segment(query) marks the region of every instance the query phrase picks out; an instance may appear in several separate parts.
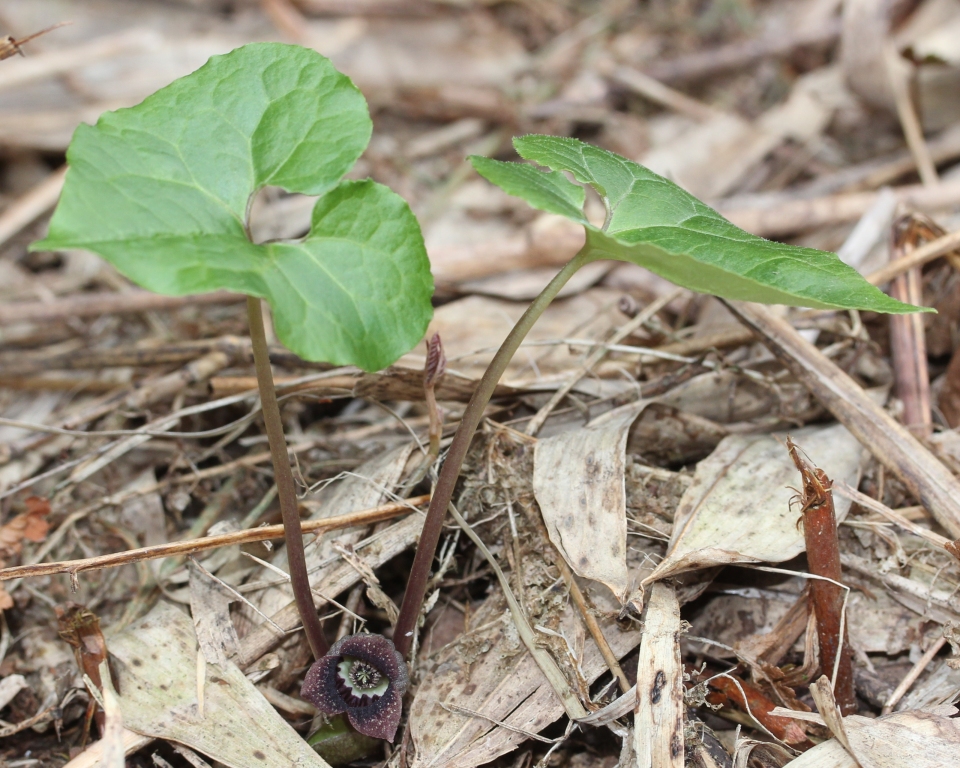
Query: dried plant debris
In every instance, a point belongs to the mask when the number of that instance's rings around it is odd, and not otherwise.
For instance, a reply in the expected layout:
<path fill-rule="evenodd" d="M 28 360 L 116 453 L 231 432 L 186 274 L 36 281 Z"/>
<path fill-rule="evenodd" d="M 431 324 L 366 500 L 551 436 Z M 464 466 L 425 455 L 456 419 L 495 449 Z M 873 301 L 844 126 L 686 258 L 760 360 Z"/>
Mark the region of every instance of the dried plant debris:
<path fill-rule="evenodd" d="M 30 496 L 24 502 L 26 511 L 16 515 L 0 527 L 0 567 L 10 564 L 10 560 L 18 557 L 23 549 L 23 541 L 42 542 L 49 531 L 49 523 L 46 519 L 50 512 L 50 504 L 46 499 Z M 0 584 L 0 610 L 7 610 L 14 607 L 13 599 Z"/>
<path fill-rule="evenodd" d="M 957 748 L 960 744 L 960 727 L 956 719 L 922 712 L 893 713 L 875 720 L 855 715 L 843 719 L 846 746 L 834 740 L 822 743 L 788 764 L 796 768 L 821 768 L 827 766 L 873 768 L 905 768 L 912 765 L 921 768 L 939 768 L 955 761 Z"/>
<path fill-rule="evenodd" d="M 411 708 L 410 723 L 416 754 L 415 765 L 480 765 L 507 751 L 563 715 L 564 707 L 521 642 L 502 596 L 495 592 L 477 608 L 460 638 L 429 659 Z M 592 710 L 588 686 L 607 669 L 601 654 L 587 634 L 576 607 L 569 601 L 562 580 L 550 561 L 557 557 L 542 527 L 532 515 L 538 515 L 529 483 L 530 452 L 510 451 L 516 458 L 506 459 L 502 437 L 491 445 L 492 455 L 500 457 L 495 466 L 503 488 L 510 494 L 517 537 L 513 537 L 511 525 L 500 525 L 496 540 L 485 534 L 486 544 L 510 562 L 516 596 L 544 646 L 550 652 L 585 706 Z M 615 622 L 620 606 L 605 587 L 584 588 L 604 636 L 617 656 L 621 657 L 640 642 L 640 632 Z M 649 554 L 660 551 L 662 544 L 643 542 L 650 548 L 630 547 L 629 569 L 638 575 L 650 567 Z M 489 523 L 478 529 L 482 535 L 490 529 Z"/>
<path fill-rule="evenodd" d="M 791 508 L 791 484 L 796 482 L 796 471 L 777 435 L 765 436 L 731 436 L 724 439 L 711 456 L 699 463 L 693 482 L 682 498 L 677 512 L 667 557 L 648 578 L 649 582 L 668 576 L 711 566 L 755 562 L 784 562 L 797 556 L 804 548 L 803 534 L 797 523 L 797 511 Z M 855 484 L 860 471 L 860 446 L 843 426 L 815 427 L 797 432 L 793 437 L 836 476 Z M 841 520 L 849 506 L 848 502 L 837 511 Z"/>
<path fill-rule="evenodd" d="M 323 764 L 304 742 L 315 710 L 298 695 L 311 659 L 291 597 L 285 549 L 259 540 L 143 562 L 136 550 L 278 523 L 274 484 L 260 420 L 246 322 L 236 296 L 147 297 L 91 252 L 30 253 L 65 182 L 65 149 L 78 125 L 123 107 L 243 43 L 289 37 L 328 56 L 361 89 L 374 117 L 373 139 L 352 175 L 390 185 L 419 218 L 438 291 L 430 330 L 442 336 L 447 372 L 424 394 L 425 344 L 380 373 L 309 364 L 275 343 L 270 350 L 304 519 L 329 519 L 428 493 L 451 436 L 493 352 L 529 302 L 583 243 L 582 226 L 531 210 L 471 174 L 467 154 L 508 161 L 513 136 L 551 133 L 589 141 L 663 173 L 755 235 L 837 252 L 877 286 L 909 282 L 911 299 L 934 308 L 900 345 L 888 322 L 874 315 L 732 306 L 682 292 L 635 265 L 596 262 L 577 274 L 534 328 L 502 378 L 455 495 L 456 506 L 495 560 L 538 646 L 563 678 L 563 702 L 524 644 L 494 568 L 452 519 L 446 522 L 392 746 L 367 758 L 394 766 L 657 765 L 938 766 L 956 763 L 960 562 L 957 558 L 960 395 L 960 132 L 958 3 L 783 0 L 714 2 L 339 0 L 157 2 L 4 0 L 0 23 L 0 568 L 120 554 L 119 566 L 0 580 L 0 762 L 25 766 L 149 765 Z M 407 509 L 395 520 L 304 536 L 311 586 L 328 640 L 391 630 L 424 516 Z M 822 673 L 799 507 L 790 503 L 801 483 L 784 445 L 788 436 L 833 483 L 857 713 L 843 718 L 813 683 Z M 314 201 L 270 187 L 251 201 L 252 235 L 260 243 L 299 238 L 308 230 Z M 584 214 L 597 227 L 606 218 L 601 200 L 587 197 Z M 823 704 L 829 727 L 811 710 L 813 692 Z M 571 719 L 570 700 L 588 715 Z"/>
<path fill-rule="evenodd" d="M 627 438 L 632 422 L 648 404 L 642 401 L 603 415 L 584 429 L 571 431 L 539 441 L 535 448 L 533 489 L 551 540 L 576 574 L 604 583 L 623 602 L 630 586 L 627 565 L 627 532 L 625 470 Z"/>
<path fill-rule="evenodd" d="M 252 766 L 296 764 L 321 768 L 327 765 L 280 716 L 232 661 L 222 665 L 198 664 L 197 640 L 190 619 L 178 609 L 161 602 L 156 608 L 122 634 L 112 639 L 110 649 L 116 670 L 120 709 L 125 726 L 139 733 L 184 744 L 233 768 L 248 768 Z"/>
<path fill-rule="evenodd" d="M 634 738 L 638 764 L 677 768 L 684 766 L 684 734 L 685 706 L 683 694 L 683 673 L 679 642 L 681 628 L 679 603 L 673 588 L 659 582 L 651 588 L 644 616 L 644 633 L 638 661 Z"/>

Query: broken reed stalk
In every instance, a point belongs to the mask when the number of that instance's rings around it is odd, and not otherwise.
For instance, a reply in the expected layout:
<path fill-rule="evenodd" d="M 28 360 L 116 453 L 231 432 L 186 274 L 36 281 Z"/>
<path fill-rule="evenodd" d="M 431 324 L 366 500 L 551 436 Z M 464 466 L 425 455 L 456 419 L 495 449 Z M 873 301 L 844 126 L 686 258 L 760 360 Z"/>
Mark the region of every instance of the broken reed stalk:
<path fill-rule="evenodd" d="M 795 330 L 787 320 L 778 317 L 762 306 L 743 302 L 721 300 L 742 323 L 756 332 L 782 365 L 792 373 L 858 440 L 861 444 L 898 477 L 913 495 L 953 537 L 960 539 L 960 481 L 932 452 L 864 392 L 863 388 Z"/>
<path fill-rule="evenodd" d="M 325 655 L 329 647 L 316 611 L 307 572 L 298 502 L 273 380 L 260 297 L 247 296 L 247 311 L 255 366 L 265 427 L 267 434 L 282 517 L 291 585 L 307 639 L 315 658 L 319 659 Z"/>
<path fill-rule="evenodd" d="M 394 634 L 395 648 L 406 658 L 411 649 L 423 602 L 434 556 L 447 510 L 452 498 L 463 462 L 486 407 L 500 379 L 523 340 L 536 321 L 570 278 L 588 261 L 591 253 L 587 245 L 571 259 L 529 306 L 503 342 L 486 369 L 465 410 L 438 477 L 411 570 Z"/>
<path fill-rule="evenodd" d="M 932 430 L 929 375 L 928 373 L 924 318 L 915 313 L 907 315 L 891 315 L 890 320 L 891 353 L 895 374 L 897 394 L 903 404 L 903 424 L 918 437 L 928 438 Z M 916 214 L 908 214 L 896 220 L 891 229 L 891 261 L 902 260 L 915 250 L 921 238 L 936 240 L 946 232 L 930 219 Z M 920 304 L 923 300 L 920 269 L 916 267 L 893 279 L 890 286 L 890 295 L 907 303 Z"/>
<path fill-rule="evenodd" d="M 833 682 L 834 695 L 842 714 L 847 715 L 857 712 L 853 678 L 852 655 L 843 618 L 844 598 L 836 518 L 830 480 L 822 469 L 812 467 L 799 454 L 797 447 L 788 436 L 786 444 L 790 455 L 802 477 L 801 511 L 808 565 L 811 573 L 822 578 L 810 580 L 812 603 L 816 619 L 821 669 Z"/>

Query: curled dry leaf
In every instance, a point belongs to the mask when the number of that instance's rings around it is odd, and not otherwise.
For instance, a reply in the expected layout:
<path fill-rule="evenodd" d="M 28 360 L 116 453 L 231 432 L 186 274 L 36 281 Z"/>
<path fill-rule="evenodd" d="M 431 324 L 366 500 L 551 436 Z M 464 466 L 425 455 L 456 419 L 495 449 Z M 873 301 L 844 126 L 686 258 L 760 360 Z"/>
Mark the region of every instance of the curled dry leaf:
<path fill-rule="evenodd" d="M 803 532 L 797 525 L 798 512 L 789 505 L 794 492 L 789 486 L 796 483 L 796 469 L 784 450 L 782 441 L 775 435 L 735 436 L 725 438 L 711 456 L 698 464 L 694 480 L 679 504 L 667 557 L 645 580 L 647 584 L 675 574 L 718 565 L 755 562 L 782 562 L 797 556 L 804 548 Z M 859 471 L 861 450 L 858 443 L 842 425 L 797 430 L 793 435 L 833 478 L 855 485 Z M 836 504 L 837 519 L 842 520 L 849 508 L 849 503 L 838 497 Z"/>
<path fill-rule="evenodd" d="M 49 500 L 32 495 L 25 500 L 27 511 L 17 515 L 0 528 L 0 567 L 5 567 L 7 559 L 17 557 L 22 549 L 23 539 L 33 542 L 40 542 L 44 540 L 49 530 L 49 524 L 45 518 L 51 512 Z M 9 593 L 0 584 L 0 610 L 7 610 L 13 607 L 14 603 Z"/>
<path fill-rule="evenodd" d="M 197 687 L 197 640 L 192 621 L 186 614 L 162 601 L 152 611 L 121 634 L 111 637 L 111 654 L 124 726 L 140 734 L 180 742 L 232 768 L 287 768 L 293 764 L 304 768 L 328 768 L 326 764 L 274 709 L 249 679 L 231 662 L 221 665 L 206 664 L 203 715 L 198 708 Z"/>
<path fill-rule="evenodd" d="M 623 603 L 632 585 L 627 562 L 627 453 L 641 453 L 645 457 L 687 460 L 702 451 L 707 452 L 722 439 L 725 430 L 711 422 L 650 400 L 642 400 L 605 413 L 584 428 L 541 439 L 535 447 L 533 487 L 551 541 L 577 575 L 604 583 Z"/>
<path fill-rule="evenodd" d="M 788 764 L 791 768 L 858 768 L 864 768 L 943 768 L 956 764 L 960 746 L 960 723 L 957 719 L 920 711 L 896 713 L 874 719 L 855 715 L 843 718 L 843 724 L 849 744 L 855 756 L 851 756 L 835 739 L 823 742 Z"/>
<path fill-rule="evenodd" d="M 622 603 L 630 588 L 626 558 L 627 538 L 625 472 L 627 439 L 631 425 L 651 401 L 639 401 L 603 415 L 585 428 L 566 432 L 538 441 L 535 449 L 533 487 L 551 541 L 577 575 L 599 581 L 608 586 Z"/>
<path fill-rule="evenodd" d="M 58 634 L 74 651 L 78 666 L 82 673 L 89 677 L 98 690 L 104 690 L 104 681 L 101 676 L 101 668 L 107 660 L 107 645 L 100 626 L 99 619 L 95 614 L 84 606 L 73 602 L 68 602 L 55 607 L 58 624 Z M 104 718 L 105 713 L 97 713 L 97 723 L 102 733 L 106 722 Z"/>
<path fill-rule="evenodd" d="M 49 529 L 49 524 L 45 518 L 51 511 L 49 501 L 40 497 L 32 496 L 27 498 L 25 502 L 27 511 L 16 516 L 0 528 L 0 555 L 7 557 L 15 556 L 21 551 L 23 538 L 33 542 L 40 542 L 44 540 Z"/>

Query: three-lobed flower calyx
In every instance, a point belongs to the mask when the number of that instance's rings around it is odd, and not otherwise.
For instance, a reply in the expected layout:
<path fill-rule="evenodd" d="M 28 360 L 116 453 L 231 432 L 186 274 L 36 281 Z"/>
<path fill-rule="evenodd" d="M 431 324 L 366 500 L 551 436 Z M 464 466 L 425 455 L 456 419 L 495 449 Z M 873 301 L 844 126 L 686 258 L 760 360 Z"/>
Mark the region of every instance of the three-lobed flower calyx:
<path fill-rule="evenodd" d="M 322 712 L 329 715 L 345 713 L 351 725 L 364 735 L 393 741 L 400 720 L 402 708 L 402 696 L 408 686 L 408 675 L 405 662 L 391 641 L 379 635 L 366 634 L 344 637 L 333 645 L 327 654 L 312 665 L 305 678 L 301 691 L 302 697 L 310 701 Z"/>

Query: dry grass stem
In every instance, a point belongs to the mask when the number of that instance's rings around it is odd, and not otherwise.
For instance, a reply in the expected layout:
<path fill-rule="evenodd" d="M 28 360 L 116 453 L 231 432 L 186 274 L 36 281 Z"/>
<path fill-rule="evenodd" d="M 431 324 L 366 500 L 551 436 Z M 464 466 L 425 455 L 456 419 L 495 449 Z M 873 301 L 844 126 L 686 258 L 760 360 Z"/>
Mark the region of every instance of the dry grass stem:
<path fill-rule="evenodd" d="M 960 229 L 942 236 L 917 248 L 903 258 L 892 261 L 886 266 L 867 276 L 867 280 L 873 284 L 879 286 L 886 284 L 899 275 L 904 274 L 909 270 L 921 266 L 949 253 L 960 250 Z"/>
<path fill-rule="evenodd" d="M 911 669 L 890 695 L 883 707 L 882 714 L 889 714 L 910 688 L 916 681 L 947 642 L 946 637 L 941 637 L 932 644 Z"/>
<path fill-rule="evenodd" d="M 243 303 L 245 299 L 242 295 L 229 293 L 225 291 L 187 296 L 168 296 L 141 290 L 132 290 L 124 293 L 97 293 L 72 296 L 48 302 L 42 301 L 6 302 L 0 309 L 0 326 L 23 322 L 48 322 L 76 318 L 97 317 L 107 314 L 137 314 L 152 310 L 168 310 L 187 306 Z"/>
<path fill-rule="evenodd" d="M 115 567 L 155 559 L 190 554 L 215 548 L 283 538 L 283 525 L 272 525 L 202 538 L 164 544 L 116 553 L 69 561 L 18 566 L 0 570 L 0 581 L 64 573 L 73 575 L 86 571 Z M 369 509 L 315 521 L 303 521 L 302 526 L 303 533 L 316 533 L 370 524 L 387 520 L 409 511 L 429 501 L 429 495 L 423 495 Z"/>
<path fill-rule="evenodd" d="M 922 526 L 916 524 L 898 511 L 892 509 L 861 492 L 854 489 L 841 482 L 836 482 L 833 487 L 834 491 L 848 498 L 863 507 L 877 513 L 883 517 L 910 532 L 951 554 L 956 554 L 948 547 L 952 542 L 948 539 Z"/>

